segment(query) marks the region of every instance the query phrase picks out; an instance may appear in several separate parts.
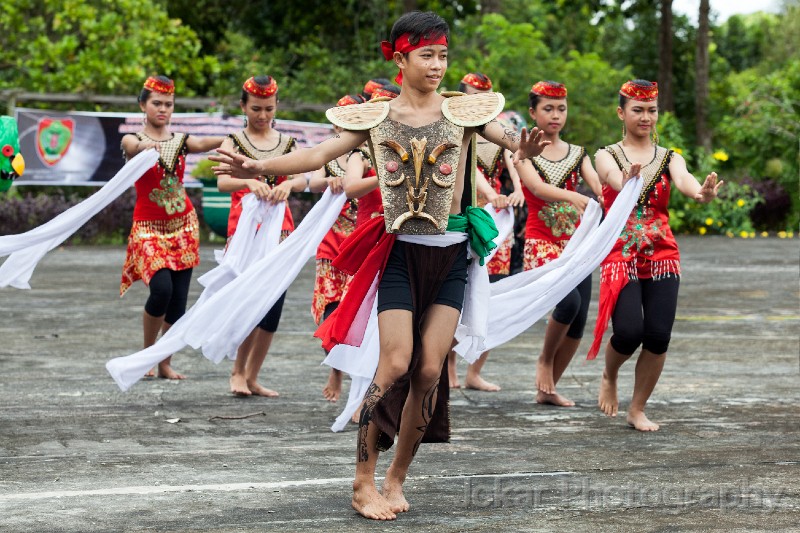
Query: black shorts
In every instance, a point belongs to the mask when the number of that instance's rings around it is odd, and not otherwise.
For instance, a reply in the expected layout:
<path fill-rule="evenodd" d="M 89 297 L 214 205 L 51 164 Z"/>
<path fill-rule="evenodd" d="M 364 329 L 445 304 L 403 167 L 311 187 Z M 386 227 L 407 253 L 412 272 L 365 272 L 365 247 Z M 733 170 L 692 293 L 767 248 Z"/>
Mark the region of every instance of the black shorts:
<path fill-rule="evenodd" d="M 406 255 L 406 246 L 420 246 L 407 243 L 398 240 L 394 244 L 379 285 L 377 297 L 378 303 L 378 313 L 388 310 L 399 309 L 415 312 Z M 467 276 L 468 263 L 467 242 L 452 245 L 459 247 L 456 257 L 439 290 L 434 303 L 449 306 L 461 311 L 463 306 Z"/>

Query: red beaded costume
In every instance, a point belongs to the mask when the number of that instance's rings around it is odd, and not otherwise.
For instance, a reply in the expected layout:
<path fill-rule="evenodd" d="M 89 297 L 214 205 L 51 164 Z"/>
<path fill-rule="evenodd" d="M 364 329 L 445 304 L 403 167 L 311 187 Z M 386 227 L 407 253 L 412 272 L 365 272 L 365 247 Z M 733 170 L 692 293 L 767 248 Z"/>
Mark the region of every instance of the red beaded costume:
<path fill-rule="evenodd" d="M 136 133 L 137 138 L 141 141 L 157 142 L 160 148 L 159 161 L 136 182 L 137 197 L 133 217 L 133 225 L 129 236 L 126 259 L 123 269 L 120 290 L 121 297 L 136 280 L 141 279 L 148 286 L 153 274 L 162 269 L 177 271 L 191 269 L 199 264 L 199 222 L 193 206 L 183 186 L 187 134 L 175 133 L 170 140 L 154 141 L 142 133 Z"/>

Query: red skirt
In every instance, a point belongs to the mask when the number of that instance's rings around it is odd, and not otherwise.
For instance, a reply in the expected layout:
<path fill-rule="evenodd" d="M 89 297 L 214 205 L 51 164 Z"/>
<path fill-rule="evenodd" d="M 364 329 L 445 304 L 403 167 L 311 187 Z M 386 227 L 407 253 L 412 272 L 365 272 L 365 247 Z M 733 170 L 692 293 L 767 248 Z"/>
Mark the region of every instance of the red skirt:
<path fill-rule="evenodd" d="M 312 305 L 311 310 L 314 320 L 317 325 L 321 323 L 325 309 L 329 304 L 341 301 L 345 295 L 350 277 L 340 270 L 332 266 L 330 260 L 326 259 L 316 259 L 316 274 Z"/>
<path fill-rule="evenodd" d="M 121 297 L 134 282 L 140 279 L 148 286 L 152 277 L 158 270 L 165 269 L 177 271 L 189 269 L 199 265 L 199 224 L 196 211 L 192 210 L 185 215 L 167 220 L 156 220 L 134 221 L 128 240 L 127 254 L 123 269 L 120 290 Z"/>

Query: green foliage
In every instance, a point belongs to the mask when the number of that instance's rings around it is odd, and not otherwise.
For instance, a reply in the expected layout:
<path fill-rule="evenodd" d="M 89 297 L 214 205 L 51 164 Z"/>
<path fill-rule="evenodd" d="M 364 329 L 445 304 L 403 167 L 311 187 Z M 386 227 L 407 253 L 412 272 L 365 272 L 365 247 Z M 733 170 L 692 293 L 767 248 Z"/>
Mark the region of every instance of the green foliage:
<path fill-rule="evenodd" d="M 177 20 L 169 18 L 158 2 L 151 0 L 70 0 L 19 0 L 14 2 L 4 2 L 0 8 L 0 27 L 13 30 L 0 32 L 0 87 L 17 87 L 33 91 L 52 92 L 93 92 L 101 94 L 129 94 L 137 92 L 146 76 L 155 73 L 164 74 L 176 79 L 178 94 L 190 95 L 204 88 L 205 78 L 218 70 L 215 57 L 201 55 L 199 41 L 194 31 Z"/>
<path fill-rule="evenodd" d="M 202 182 L 204 186 L 211 186 L 215 185 L 217 177 L 212 168 L 217 165 L 217 163 L 208 159 L 201 159 L 192 170 L 191 175 Z"/>
<path fill-rule="evenodd" d="M 747 185 L 729 181 L 724 184 L 720 191 L 718 198 L 707 204 L 700 203 L 686 197 L 673 186 L 670 201 L 670 226 L 675 233 L 710 234 L 719 234 L 731 237 L 755 237 L 755 229 L 750 219 L 750 213 L 755 205 L 763 201 L 761 197 Z"/>

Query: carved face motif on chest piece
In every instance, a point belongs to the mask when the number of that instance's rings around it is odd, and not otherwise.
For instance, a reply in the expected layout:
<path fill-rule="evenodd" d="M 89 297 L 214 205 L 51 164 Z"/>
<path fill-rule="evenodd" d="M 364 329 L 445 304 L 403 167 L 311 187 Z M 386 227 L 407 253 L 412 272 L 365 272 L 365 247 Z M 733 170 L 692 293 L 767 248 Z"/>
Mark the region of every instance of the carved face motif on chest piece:
<path fill-rule="evenodd" d="M 455 176 L 451 176 L 452 172 L 452 166 L 448 164 L 443 164 L 429 172 L 424 171 L 424 165 L 434 166 L 439 156 L 447 150 L 457 148 L 456 144 L 447 142 L 437 145 L 426 157 L 425 153 L 428 142 L 426 137 L 419 139 L 414 137 L 410 140 L 411 150 L 411 159 L 408 153 L 396 140 L 385 140 L 379 144 L 392 149 L 399 156 L 404 167 L 408 164 L 410 159 L 413 164 L 413 177 L 406 174 L 405 169 L 399 169 L 397 164 L 393 162 L 387 163 L 386 170 L 392 174 L 400 170 L 400 176 L 394 179 L 387 179 L 386 184 L 391 187 L 399 187 L 405 183 L 407 188 L 406 201 L 409 210 L 397 218 L 392 225 L 392 230 L 397 231 L 408 219 L 417 218 L 427 220 L 440 230 L 439 225 L 434 217 L 424 211 L 427 200 L 429 184 L 432 180 L 436 186 L 443 188 L 452 188 L 455 183 Z"/>

